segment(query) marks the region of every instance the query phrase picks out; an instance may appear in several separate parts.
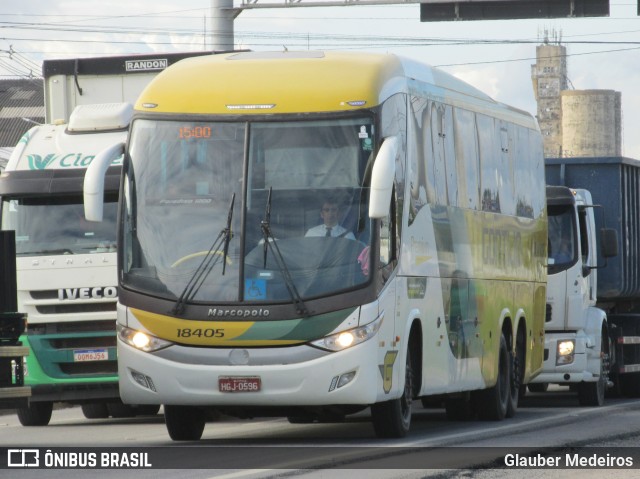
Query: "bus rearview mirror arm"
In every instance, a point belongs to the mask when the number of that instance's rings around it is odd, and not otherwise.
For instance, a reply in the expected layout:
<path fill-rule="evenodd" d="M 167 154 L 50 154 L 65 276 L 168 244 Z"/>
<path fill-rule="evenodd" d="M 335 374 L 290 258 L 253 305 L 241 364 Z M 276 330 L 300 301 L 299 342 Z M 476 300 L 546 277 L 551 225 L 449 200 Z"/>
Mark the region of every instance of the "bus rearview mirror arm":
<path fill-rule="evenodd" d="M 115 159 L 124 154 L 124 143 L 118 143 L 103 150 L 95 157 L 87 169 L 85 174 L 83 190 L 85 218 L 89 221 L 102 221 L 103 217 L 104 199 L 104 188 L 106 171 Z"/>

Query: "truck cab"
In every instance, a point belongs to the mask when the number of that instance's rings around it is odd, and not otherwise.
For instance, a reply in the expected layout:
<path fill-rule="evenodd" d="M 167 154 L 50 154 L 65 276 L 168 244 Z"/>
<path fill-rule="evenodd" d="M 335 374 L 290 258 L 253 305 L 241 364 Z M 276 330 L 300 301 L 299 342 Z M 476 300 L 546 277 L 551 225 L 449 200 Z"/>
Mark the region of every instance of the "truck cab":
<path fill-rule="evenodd" d="M 594 213 L 594 206 L 590 192 L 583 189 L 572 189 L 560 186 L 547 186 L 548 237 L 548 269 L 547 306 L 545 322 L 545 346 L 543 372 L 535 378 L 529 386 L 530 391 L 543 392 L 549 383 L 572 385 L 577 388 L 580 405 L 591 406 L 602 405 L 604 401 L 604 392 L 609 383 L 608 376 L 610 344 L 608 338 L 608 328 L 606 312 L 596 306 L 597 296 L 598 243 Z M 603 230 L 602 239 L 603 256 L 607 257 L 613 254 L 615 245 L 609 236 L 611 230 Z"/>

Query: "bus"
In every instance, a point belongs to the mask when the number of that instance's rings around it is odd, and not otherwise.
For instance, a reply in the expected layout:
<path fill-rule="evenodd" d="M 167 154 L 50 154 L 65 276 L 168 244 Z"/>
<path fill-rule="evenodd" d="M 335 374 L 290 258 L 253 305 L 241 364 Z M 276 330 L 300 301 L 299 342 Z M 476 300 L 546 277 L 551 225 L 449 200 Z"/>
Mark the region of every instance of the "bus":
<path fill-rule="evenodd" d="M 112 158 L 124 152 L 118 228 L 118 367 L 121 397 L 126 404 L 163 404 L 167 431 L 173 440 L 200 440 L 207 420 L 218 413 L 241 417 L 286 417 L 292 423 L 338 421 L 368 408 L 376 436 L 395 439 L 409 433 L 413 401 L 444 406 L 450 418 L 502 419 L 514 415 L 522 388 L 541 370 L 543 360 L 547 246 L 544 169 L 541 136 L 530 114 L 497 102 L 459 79 L 423 64 L 390 54 L 287 52 L 239 52 L 181 60 L 158 75 L 138 98 L 126 144 L 116 144 L 99 154 L 86 172 L 84 187 L 85 214 L 90 221 L 102 218 L 102 175 Z"/>

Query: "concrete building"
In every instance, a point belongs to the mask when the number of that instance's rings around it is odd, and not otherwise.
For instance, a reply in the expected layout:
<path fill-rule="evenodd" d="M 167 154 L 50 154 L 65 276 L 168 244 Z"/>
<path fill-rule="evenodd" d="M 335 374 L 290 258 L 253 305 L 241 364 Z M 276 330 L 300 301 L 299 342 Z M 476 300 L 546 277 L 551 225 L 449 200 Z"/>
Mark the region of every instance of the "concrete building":
<path fill-rule="evenodd" d="M 536 64 L 532 65 L 532 78 L 534 93 L 537 103 L 537 119 L 543 137 L 544 153 L 545 157 L 614 157 L 622 155 L 622 125 L 621 94 L 612 90 L 570 90 L 567 71 L 566 48 L 561 45 L 560 35 L 554 32 L 554 43 L 549 42 L 549 34 L 545 31 L 543 44 L 536 47 Z"/>
<path fill-rule="evenodd" d="M 536 64 L 532 66 L 532 79 L 535 98 L 537 102 L 537 119 L 543 138 L 544 151 L 545 157 L 559 157 L 562 150 L 562 141 L 561 120 L 562 114 L 560 93 L 568 88 L 567 79 L 566 47 L 559 44 L 553 44 L 549 43 L 548 37 L 545 33 L 545 43 L 536 47 Z"/>
<path fill-rule="evenodd" d="M 562 118 L 562 157 L 617 157 L 622 156 L 621 93 L 611 90 L 568 90 L 561 92 Z"/>

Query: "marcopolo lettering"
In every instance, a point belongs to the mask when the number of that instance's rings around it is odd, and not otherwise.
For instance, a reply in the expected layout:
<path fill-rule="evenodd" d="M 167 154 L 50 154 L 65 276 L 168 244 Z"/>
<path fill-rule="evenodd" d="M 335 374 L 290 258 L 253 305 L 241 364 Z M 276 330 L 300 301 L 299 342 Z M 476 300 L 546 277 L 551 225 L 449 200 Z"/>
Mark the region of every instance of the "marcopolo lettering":
<path fill-rule="evenodd" d="M 58 300 L 78 300 L 93 299 L 118 298 L 117 287 L 113 286 L 109 286 L 107 287 L 94 287 L 72 288 L 62 288 L 58 290 Z"/>
<path fill-rule="evenodd" d="M 208 314 L 209 317 L 230 317 L 235 318 L 268 317 L 271 312 L 267 309 L 228 309 L 210 308 Z"/>
<path fill-rule="evenodd" d="M 150 59 L 148 60 L 130 60 L 125 62 L 126 71 L 145 71 L 162 70 L 168 67 L 168 59 Z"/>

